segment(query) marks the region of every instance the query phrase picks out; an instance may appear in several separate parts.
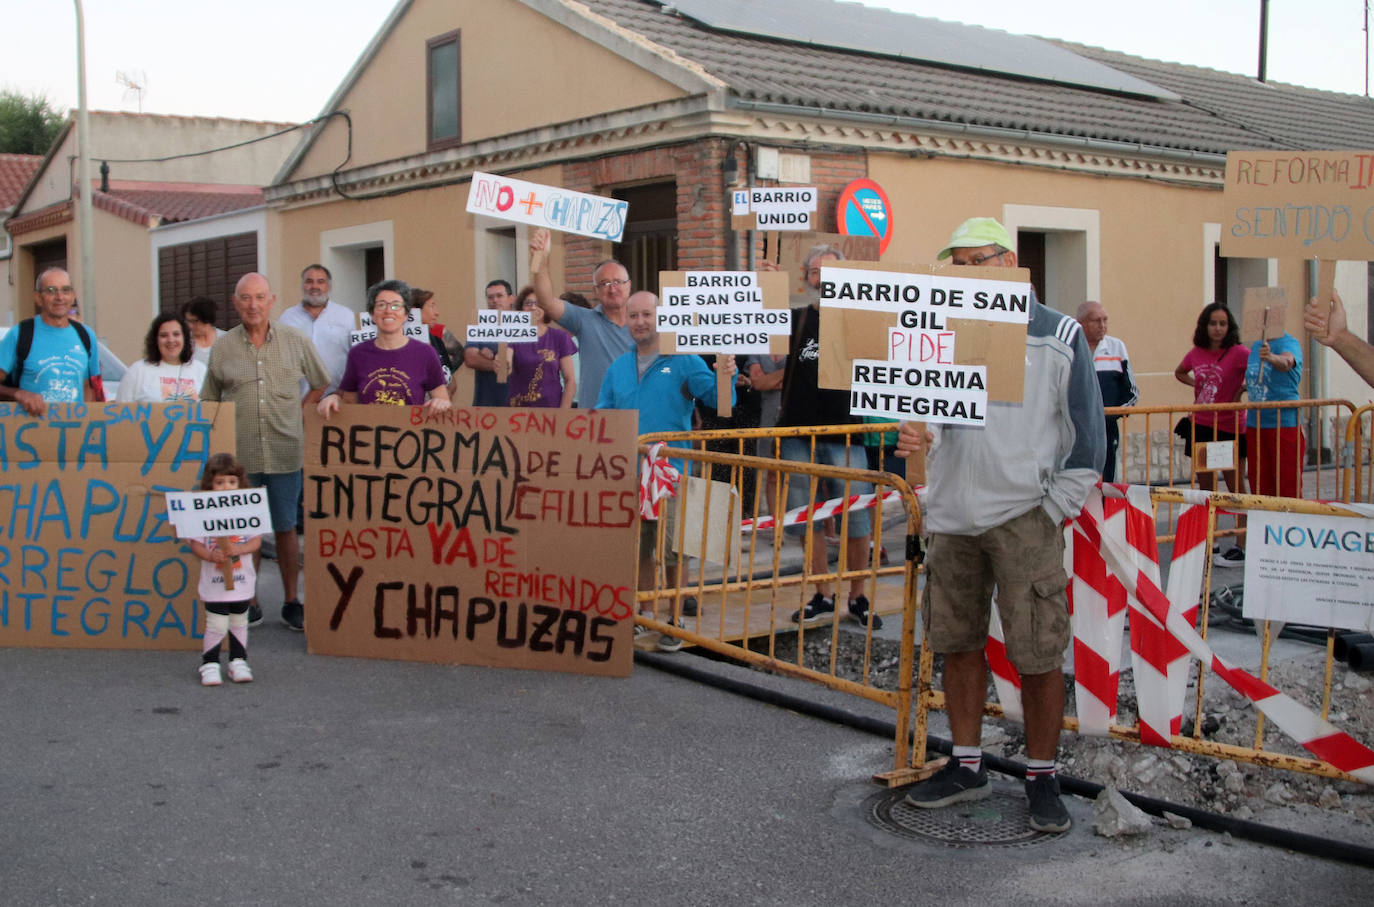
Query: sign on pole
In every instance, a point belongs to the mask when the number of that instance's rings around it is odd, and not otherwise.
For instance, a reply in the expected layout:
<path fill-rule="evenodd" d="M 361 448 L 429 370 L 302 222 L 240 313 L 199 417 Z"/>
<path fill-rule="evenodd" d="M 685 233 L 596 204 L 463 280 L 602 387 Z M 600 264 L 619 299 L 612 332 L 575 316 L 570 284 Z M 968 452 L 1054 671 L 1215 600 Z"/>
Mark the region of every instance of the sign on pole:
<path fill-rule="evenodd" d="M 306 632 L 311 653 L 443 663 L 500 666 L 626 676 L 632 665 L 638 497 L 635 456 L 637 413 L 630 411 L 458 408 L 434 415 L 419 407 L 345 405 L 327 422 L 310 409 L 306 417 Z"/>
<path fill-rule="evenodd" d="M 473 175 L 466 210 L 471 213 L 620 243 L 626 221 L 628 202 L 476 171 Z"/>
<path fill-rule="evenodd" d="M 816 187 L 759 187 L 732 190 L 731 227 L 736 230 L 809 231 L 814 228 L 814 218 L 818 205 L 818 193 Z"/>
<path fill-rule="evenodd" d="M 357 315 L 360 327 L 350 333 L 350 345 L 356 345 L 368 340 L 375 340 L 378 331 L 374 321 L 369 313 L 364 312 Z M 428 342 L 428 329 L 422 322 L 419 308 L 410 308 L 403 329 L 404 336 Z"/>
<path fill-rule="evenodd" d="M 787 353 L 791 329 L 791 311 L 788 306 L 787 276 L 780 272 L 677 272 L 659 272 L 661 303 L 655 314 L 661 351 L 668 354 L 685 353 L 728 355 L 763 354 L 783 354 Z M 732 413 L 730 376 L 717 373 L 717 413 L 727 417 Z"/>
<path fill-rule="evenodd" d="M 885 252 L 892 238 L 893 232 L 892 206 L 884 190 L 877 182 L 866 178 L 853 181 L 842 190 L 837 201 L 836 216 L 839 233 L 844 235 L 877 237 L 880 241 L 879 254 Z"/>

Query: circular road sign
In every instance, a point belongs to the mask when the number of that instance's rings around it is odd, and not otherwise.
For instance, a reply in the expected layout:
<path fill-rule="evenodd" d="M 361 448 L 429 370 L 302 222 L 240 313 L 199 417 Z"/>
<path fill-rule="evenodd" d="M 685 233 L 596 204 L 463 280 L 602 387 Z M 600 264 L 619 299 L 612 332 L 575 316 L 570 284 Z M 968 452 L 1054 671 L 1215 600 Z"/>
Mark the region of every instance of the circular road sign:
<path fill-rule="evenodd" d="M 892 236 L 891 206 L 887 195 L 878 183 L 866 178 L 853 181 L 841 191 L 837 204 L 837 221 L 839 232 L 844 235 L 865 236 L 877 236 L 880 240 L 880 254 L 886 251 Z"/>

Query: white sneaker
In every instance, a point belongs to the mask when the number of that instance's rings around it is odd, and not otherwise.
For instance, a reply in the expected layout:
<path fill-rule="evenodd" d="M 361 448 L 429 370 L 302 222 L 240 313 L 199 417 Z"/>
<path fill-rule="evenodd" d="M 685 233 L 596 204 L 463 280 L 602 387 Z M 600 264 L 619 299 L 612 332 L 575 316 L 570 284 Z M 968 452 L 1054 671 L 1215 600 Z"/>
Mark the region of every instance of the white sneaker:
<path fill-rule="evenodd" d="M 199 670 L 202 686 L 217 686 L 222 684 L 221 668 L 218 662 L 201 663 Z"/>
<path fill-rule="evenodd" d="M 230 680 L 235 683 L 247 683 L 252 681 L 253 677 L 251 669 L 248 664 L 244 659 L 239 658 L 228 661 L 227 670 Z"/>

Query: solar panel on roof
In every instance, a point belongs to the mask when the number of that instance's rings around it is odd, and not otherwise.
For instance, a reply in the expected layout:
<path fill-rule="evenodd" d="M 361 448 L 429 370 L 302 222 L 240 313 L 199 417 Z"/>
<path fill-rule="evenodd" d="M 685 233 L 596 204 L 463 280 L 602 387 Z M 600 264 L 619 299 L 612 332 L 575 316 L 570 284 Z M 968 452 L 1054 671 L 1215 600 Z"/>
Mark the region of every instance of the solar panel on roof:
<path fill-rule="evenodd" d="M 655 0 L 668 11 L 676 11 L 713 29 L 913 60 L 1159 99 L 1179 100 L 1175 93 L 1039 39 L 992 29 L 867 7 L 862 4 L 829 0 Z"/>

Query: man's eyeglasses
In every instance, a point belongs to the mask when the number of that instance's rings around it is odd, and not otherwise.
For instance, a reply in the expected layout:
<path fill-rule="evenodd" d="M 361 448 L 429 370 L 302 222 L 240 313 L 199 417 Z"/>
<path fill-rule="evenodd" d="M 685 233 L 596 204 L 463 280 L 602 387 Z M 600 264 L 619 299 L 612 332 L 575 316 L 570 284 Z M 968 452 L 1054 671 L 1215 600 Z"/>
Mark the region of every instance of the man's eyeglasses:
<path fill-rule="evenodd" d="M 607 279 L 595 283 L 595 288 L 599 290 L 605 290 L 615 286 L 625 286 L 630 283 L 630 279 Z"/>
<path fill-rule="evenodd" d="M 952 264 L 966 266 L 978 266 L 1005 255 L 1009 250 L 1004 249 L 990 254 L 976 256 L 966 261 L 953 261 Z"/>
<path fill-rule="evenodd" d="M 406 304 L 403 302 L 379 302 L 374 305 L 374 311 L 393 311 L 397 312 L 406 310 Z"/>
<path fill-rule="evenodd" d="M 69 295 L 74 295 L 75 291 L 74 287 L 69 286 L 49 286 L 41 288 L 41 293 L 48 296 Z"/>

